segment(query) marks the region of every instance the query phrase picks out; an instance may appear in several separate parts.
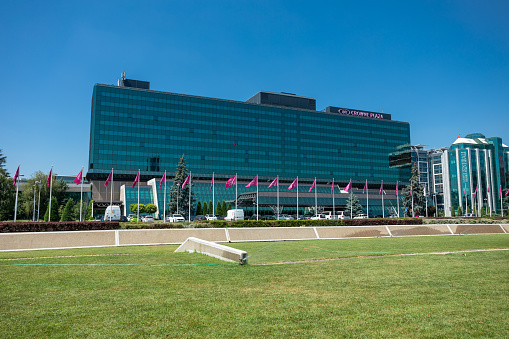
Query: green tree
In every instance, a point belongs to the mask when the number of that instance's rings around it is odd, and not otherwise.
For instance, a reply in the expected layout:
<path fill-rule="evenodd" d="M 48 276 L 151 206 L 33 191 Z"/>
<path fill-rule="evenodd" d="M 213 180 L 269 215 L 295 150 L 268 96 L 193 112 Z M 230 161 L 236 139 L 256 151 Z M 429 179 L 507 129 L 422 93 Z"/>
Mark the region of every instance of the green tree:
<path fill-rule="evenodd" d="M 509 216 L 509 193 L 508 195 L 507 192 L 509 189 L 506 189 L 502 191 L 503 203 L 504 216 Z M 507 196 L 505 195 L 507 194 Z"/>
<path fill-rule="evenodd" d="M 485 208 L 483 205 L 481 208 L 481 216 L 485 216 L 486 215 Z"/>
<path fill-rule="evenodd" d="M 228 203 L 226 211 L 224 211 L 224 215 L 226 215 L 228 210 L 229 210 L 233 209 L 231 207 L 231 203 Z"/>
<path fill-rule="evenodd" d="M 92 210 L 93 206 L 93 200 L 90 200 L 86 209 L 85 218 L 84 220 L 93 220 Z"/>
<path fill-rule="evenodd" d="M 451 217 L 455 217 L 455 211 L 456 211 L 454 207 L 455 206 L 451 206 Z"/>
<path fill-rule="evenodd" d="M 218 215 L 222 215 L 222 210 L 221 203 L 218 201 L 216 205 L 215 214 Z"/>
<path fill-rule="evenodd" d="M 202 212 L 201 214 L 205 215 L 209 213 L 208 208 L 208 206 L 206 202 L 203 202 Z"/>
<path fill-rule="evenodd" d="M 212 201 L 210 200 L 209 199 L 208 208 L 208 214 L 214 214 L 213 205 Z"/>
<path fill-rule="evenodd" d="M 152 214 L 157 212 L 157 208 L 158 209 L 156 205 L 152 204 L 146 204 L 144 209 L 146 214 L 147 213 Z"/>
<path fill-rule="evenodd" d="M 424 186 L 419 183 L 419 174 L 418 169 L 415 163 L 412 169 L 412 175 L 410 181 L 411 185 L 408 185 L 403 188 L 401 193 L 403 197 L 402 202 L 403 207 L 413 216 L 416 214 L 425 214 L 425 198 L 423 194 L 424 190 Z M 412 196 L 413 194 L 413 201 L 414 211 L 412 211 Z M 412 189 L 412 194 L 411 194 L 411 187 Z"/>
<path fill-rule="evenodd" d="M 51 200 L 51 220 L 49 221 L 59 221 L 60 219 L 59 212 L 59 208 L 58 204 L 57 199 L 56 197 L 52 197 Z M 49 215 L 49 203 L 48 203 L 45 214 L 44 215 L 44 221 L 48 221 Z"/>
<path fill-rule="evenodd" d="M 193 189 L 194 185 L 191 179 L 191 185 L 187 183 L 183 189 L 182 186 L 189 174 L 189 172 L 186 166 L 186 161 L 184 155 L 183 155 L 179 162 L 177 166 L 176 174 L 174 180 L 173 185 L 170 191 L 170 213 L 179 213 L 183 215 L 186 219 L 189 217 L 189 207 L 190 207 L 193 212 L 196 206 L 195 194 Z M 190 188 L 191 190 L 191 207 L 189 204 L 189 198 Z M 178 212 L 177 209 L 177 200 L 178 202 Z"/>
<path fill-rule="evenodd" d="M 466 212 L 467 214 L 471 214 L 470 206 L 467 206 Z"/>
<path fill-rule="evenodd" d="M 138 212 L 138 204 L 131 204 L 130 207 L 130 211 L 135 214 L 139 213 Z M 143 204 L 139 204 L 139 212 L 140 214 L 145 213 L 145 205 Z"/>
<path fill-rule="evenodd" d="M 202 205 L 200 201 L 198 201 L 196 209 L 196 213 L 197 215 L 201 215 L 202 213 Z"/>
<path fill-rule="evenodd" d="M 463 215 L 462 208 L 459 206 L 458 206 L 456 211 L 456 215 L 458 216 L 462 216 Z"/>
<path fill-rule="evenodd" d="M 75 220 L 74 213 L 74 204 L 72 198 L 68 199 L 66 204 L 61 215 L 60 221 L 71 221 Z"/>
<path fill-rule="evenodd" d="M 224 216 L 227 214 L 227 210 L 228 210 L 225 200 L 222 201 L 221 210 L 221 215 Z"/>
<path fill-rule="evenodd" d="M 351 210 L 352 212 L 352 217 L 358 216 L 359 215 L 363 213 L 362 206 L 359 201 L 356 195 L 352 194 L 351 193 L 347 199 L 346 207 L 345 208 L 345 212 L 350 213 Z"/>

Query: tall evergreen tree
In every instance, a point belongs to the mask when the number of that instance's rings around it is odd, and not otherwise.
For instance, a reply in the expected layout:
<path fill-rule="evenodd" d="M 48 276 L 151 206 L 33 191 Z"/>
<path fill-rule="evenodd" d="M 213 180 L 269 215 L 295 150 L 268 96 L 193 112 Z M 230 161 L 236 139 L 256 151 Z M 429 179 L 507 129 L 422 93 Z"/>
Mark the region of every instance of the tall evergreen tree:
<path fill-rule="evenodd" d="M 196 209 L 196 213 L 197 215 L 201 215 L 202 213 L 202 205 L 200 201 L 198 201 Z"/>
<path fill-rule="evenodd" d="M 200 214 L 205 215 L 209 213 L 208 208 L 207 202 L 204 201 L 202 207 L 202 213 Z"/>
<path fill-rule="evenodd" d="M 57 197 L 52 197 L 51 200 L 51 220 L 49 221 L 59 221 L 60 219 L 58 202 L 56 198 Z M 44 221 L 48 221 L 49 215 L 49 203 L 48 203 L 45 214 L 44 215 Z"/>
<path fill-rule="evenodd" d="M 209 200 L 208 207 L 208 214 L 213 214 L 214 212 L 213 208 L 213 204 L 211 200 Z"/>
<path fill-rule="evenodd" d="M 412 186 L 413 200 L 414 211 L 412 211 L 412 195 L 410 194 L 411 188 L 410 184 L 403 188 L 401 193 L 403 197 L 402 200 L 402 206 L 406 208 L 409 214 L 413 216 L 417 214 L 425 215 L 425 198 L 423 194 L 424 190 L 424 186 L 419 183 L 419 174 L 417 164 L 414 164 L 412 171 L 412 175 L 410 181 Z"/>
<path fill-rule="evenodd" d="M 71 221 L 75 220 L 73 211 L 74 207 L 73 199 L 69 198 L 65 206 L 61 215 L 60 221 Z"/>
<path fill-rule="evenodd" d="M 215 214 L 218 215 L 222 215 L 222 211 L 221 202 L 218 201 L 216 205 Z"/>
<path fill-rule="evenodd" d="M 225 200 L 222 201 L 221 210 L 221 215 L 223 216 L 227 214 L 227 210 L 228 210 Z"/>
<path fill-rule="evenodd" d="M 93 206 L 93 200 L 90 200 L 86 209 L 85 217 L 84 220 L 93 220 L 92 210 Z"/>
<path fill-rule="evenodd" d="M 347 203 L 345 209 L 345 211 L 348 215 L 352 210 L 352 218 L 359 215 L 363 213 L 362 205 L 360 203 L 356 195 L 352 194 L 350 194 L 347 199 Z"/>
<path fill-rule="evenodd" d="M 189 217 L 189 189 L 191 189 L 191 212 L 192 214 L 196 206 L 195 201 L 195 194 L 192 189 L 194 186 L 192 179 L 191 181 L 191 185 L 187 183 L 183 189 L 182 185 L 188 176 L 189 172 L 186 165 L 186 161 L 184 155 L 183 155 L 178 164 L 174 181 L 172 187 L 170 191 L 170 213 L 179 213 L 183 215 L 186 219 Z M 178 201 L 178 212 L 177 209 L 177 199 Z"/>
<path fill-rule="evenodd" d="M 13 181 L 5 167 L 6 161 L 6 156 L 3 155 L 2 149 L 0 149 L 0 221 L 5 220 L 12 219 L 14 215 L 15 199 L 15 188 L 13 185 Z"/>

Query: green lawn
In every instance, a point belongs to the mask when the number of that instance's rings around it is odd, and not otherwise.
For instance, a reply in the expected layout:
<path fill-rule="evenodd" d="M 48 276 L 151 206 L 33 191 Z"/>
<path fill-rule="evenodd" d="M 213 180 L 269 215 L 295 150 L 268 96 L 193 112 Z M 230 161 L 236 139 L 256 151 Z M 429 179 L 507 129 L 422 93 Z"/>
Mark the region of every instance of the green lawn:
<path fill-rule="evenodd" d="M 217 337 L 303 337 L 308 338 L 357 337 L 509 337 L 509 295 L 509 251 L 483 252 L 460 254 L 382 257 L 387 254 L 466 250 L 488 248 L 509 248 L 509 235 L 460 236 L 392 238 L 229 244 L 234 247 L 247 250 L 251 265 L 239 266 L 194 253 L 173 253 L 177 246 L 151 246 L 0 253 L 0 338 L 40 337 L 155 337 Z M 371 256 L 366 258 L 279 265 L 255 265 L 261 263 L 348 257 Z"/>

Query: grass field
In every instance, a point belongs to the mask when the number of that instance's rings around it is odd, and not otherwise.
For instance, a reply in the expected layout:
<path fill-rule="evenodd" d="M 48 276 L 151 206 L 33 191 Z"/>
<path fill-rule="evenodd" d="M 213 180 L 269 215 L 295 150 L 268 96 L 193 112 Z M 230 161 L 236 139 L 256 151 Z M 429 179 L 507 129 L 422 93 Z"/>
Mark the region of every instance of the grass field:
<path fill-rule="evenodd" d="M 473 252 L 441 255 L 387 256 L 396 254 L 509 248 L 509 235 L 473 235 L 469 236 L 420 237 L 308 241 L 247 243 L 229 244 L 248 252 L 250 264 L 245 266 L 227 263 L 195 253 L 173 253 L 177 246 L 152 246 L 13 252 L 0 252 L 0 338 L 49 337 L 75 338 L 88 337 L 170 338 L 181 337 L 291 337 L 314 338 L 345 337 L 466 337 L 509 337 L 509 251 Z M 283 265 L 269 264 L 306 260 L 311 261 Z M 348 258 L 344 260 L 318 260 Z"/>

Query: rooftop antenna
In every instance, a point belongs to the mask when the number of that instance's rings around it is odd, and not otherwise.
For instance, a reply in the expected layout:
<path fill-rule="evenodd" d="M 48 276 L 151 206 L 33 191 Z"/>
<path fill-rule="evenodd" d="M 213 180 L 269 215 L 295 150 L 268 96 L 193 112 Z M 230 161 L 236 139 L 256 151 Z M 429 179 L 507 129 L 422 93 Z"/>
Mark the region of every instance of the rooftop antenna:
<path fill-rule="evenodd" d="M 123 86 L 123 83 L 126 78 L 126 73 L 124 70 L 121 74 L 121 79 L 118 79 L 117 84 L 118 87 Z"/>
<path fill-rule="evenodd" d="M 124 70 L 121 75 L 123 81 L 124 80 L 126 79 L 126 73 Z"/>

